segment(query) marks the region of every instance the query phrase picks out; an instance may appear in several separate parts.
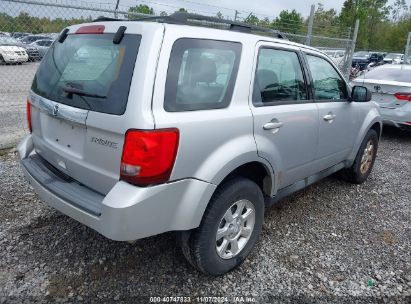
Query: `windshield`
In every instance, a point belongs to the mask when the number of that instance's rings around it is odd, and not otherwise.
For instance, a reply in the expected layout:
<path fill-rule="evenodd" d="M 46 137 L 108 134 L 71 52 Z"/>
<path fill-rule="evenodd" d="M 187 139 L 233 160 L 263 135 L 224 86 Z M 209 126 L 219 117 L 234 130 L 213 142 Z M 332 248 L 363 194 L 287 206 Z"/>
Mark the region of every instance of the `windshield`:
<path fill-rule="evenodd" d="M 363 51 L 358 52 L 354 53 L 354 57 L 369 57 L 369 52 Z"/>
<path fill-rule="evenodd" d="M 383 80 L 391 81 L 404 82 L 411 82 L 411 69 L 402 67 L 400 68 L 379 68 L 371 70 L 364 75 L 364 79 Z"/>
<path fill-rule="evenodd" d="M 0 37 L 0 45 L 15 45 L 19 44 L 19 41 L 11 37 Z"/>
<path fill-rule="evenodd" d="M 390 53 L 391 54 L 387 54 L 385 58 L 388 59 L 401 59 L 402 55 L 403 56 L 402 54 L 398 54 Z"/>
<path fill-rule="evenodd" d="M 97 35 L 84 34 L 80 35 L 69 35 L 63 43 L 56 42 L 50 47 L 37 72 L 31 89 L 37 94 L 51 100 L 75 107 L 105 113 L 120 115 L 124 113 L 127 103 L 130 85 L 141 37 L 137 35 L 125 35 L 120 44 L 113 44 L 114 34 L 101 34 Z"/>

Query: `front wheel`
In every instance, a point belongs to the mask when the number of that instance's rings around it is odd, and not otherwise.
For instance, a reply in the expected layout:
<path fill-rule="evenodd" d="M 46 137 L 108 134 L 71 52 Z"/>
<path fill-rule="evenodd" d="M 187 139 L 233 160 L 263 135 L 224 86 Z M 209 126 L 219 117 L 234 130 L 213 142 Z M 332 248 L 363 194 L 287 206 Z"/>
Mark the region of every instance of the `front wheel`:
<path fill-rule="evenodd" d="M 352 183 L 360 184 L 364 182 L 368 177 L 371 172 L 374 165 L 377 153 L 378 147 L 378 136 L 376 130 L 370 129 L 364 138 L 353 164 L 350 168 L 345 169 L 341 172 L 344 179 Z"/>
<path fill-rule="evenodd" d="M 212 275 L 221 275 L 239 266 L 245 259 L 251 251 L 255 244 L 261 231 L 264 217 L 264 204 L 263 195 L 259 187 L 253 181 L 243 178 L 236 178 L 227 182 L 219 187 L 210 202 L 206 210 L 201 223 L 199 227 L 191 232 L 188 238 L 183 242 L 182 247 L 184 255 L 193 266 L 204 273 Z"/>

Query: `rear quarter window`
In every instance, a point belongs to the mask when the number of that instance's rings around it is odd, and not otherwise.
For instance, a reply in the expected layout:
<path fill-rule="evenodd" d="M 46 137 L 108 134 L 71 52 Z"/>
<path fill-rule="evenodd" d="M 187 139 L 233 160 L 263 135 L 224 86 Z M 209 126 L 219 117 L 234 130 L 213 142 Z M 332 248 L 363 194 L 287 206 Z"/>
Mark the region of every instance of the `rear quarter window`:
<path fill-rule="evenodd" d="M 227 107 L 231 100 L 238 70 L 242 47 L 241 43 L 200 39 L 184 38 L 176 41 L 173 46 L 171 53 L 167 75 L 164 105 L 164 109 L 169 112 L 190 111 L 195 110 L 218 109 Z"/>

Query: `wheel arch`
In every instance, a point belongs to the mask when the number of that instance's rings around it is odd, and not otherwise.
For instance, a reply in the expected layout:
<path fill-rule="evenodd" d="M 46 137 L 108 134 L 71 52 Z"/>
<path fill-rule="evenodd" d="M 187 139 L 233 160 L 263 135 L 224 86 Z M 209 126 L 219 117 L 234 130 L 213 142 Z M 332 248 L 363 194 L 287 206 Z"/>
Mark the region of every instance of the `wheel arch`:
<path fill-rule="evenodd" d="M 239 166 L 226 175 L 221 181 L 218 186 L 235 177 L 243 177 L 251 180 L 255 182 L 260 188 L 265 196 L 273 196 L 274 187 L 275 183 L 275 178 L 274 173 L 270 165 L 266 164 L 261 161 L 250 161 Z"/>
<path fill-rule="evenodd" d="M 367 115 L 364 120 L 362 124 L 350 155 L 347 162 L 347 167 L 351 166 L 354 161 L 358 151 L 364 138 L 368 131 L 372 129 L 376 131 L 379 139 L 382 133 L 382 120 L 380 115 L 377 109 L 373 108 Z"/>
<path fill-rule="evenodd" d="M 382 124 L 380 122 L 376 122 L 369 128 L 375 130 L 377 132 L 378 138 L 380 138 L 382 134 Z"/>

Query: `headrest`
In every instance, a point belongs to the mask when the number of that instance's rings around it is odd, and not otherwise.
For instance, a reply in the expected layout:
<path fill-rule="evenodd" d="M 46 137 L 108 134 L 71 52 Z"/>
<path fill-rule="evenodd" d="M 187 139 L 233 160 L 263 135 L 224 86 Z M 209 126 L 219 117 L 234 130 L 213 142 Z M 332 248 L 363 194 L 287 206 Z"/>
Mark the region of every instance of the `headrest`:
<path fill-rule="evenodd" d="M 206 83 L 212 83 L 216 81 L 217 75 L 217 70 L 216 65 L 214 61 L 208 58 L 204 57 L 200 57 L 200 59 L 199 60 L 194 62 L 192 66 L 192 76 L 191 80 L 193 85 L 203 82 Z"/>
<path fill-rule="evenodd" d="M 260 87 L 260 91 L 261 90 L 265 89 L 270 85 L 278 83 L 278 79 L 277 75 L 273 71 L 265 69 L 260 69 L 258 70 L 257 71 L 257 75 L 256 75 L 259 87 Z"/>

